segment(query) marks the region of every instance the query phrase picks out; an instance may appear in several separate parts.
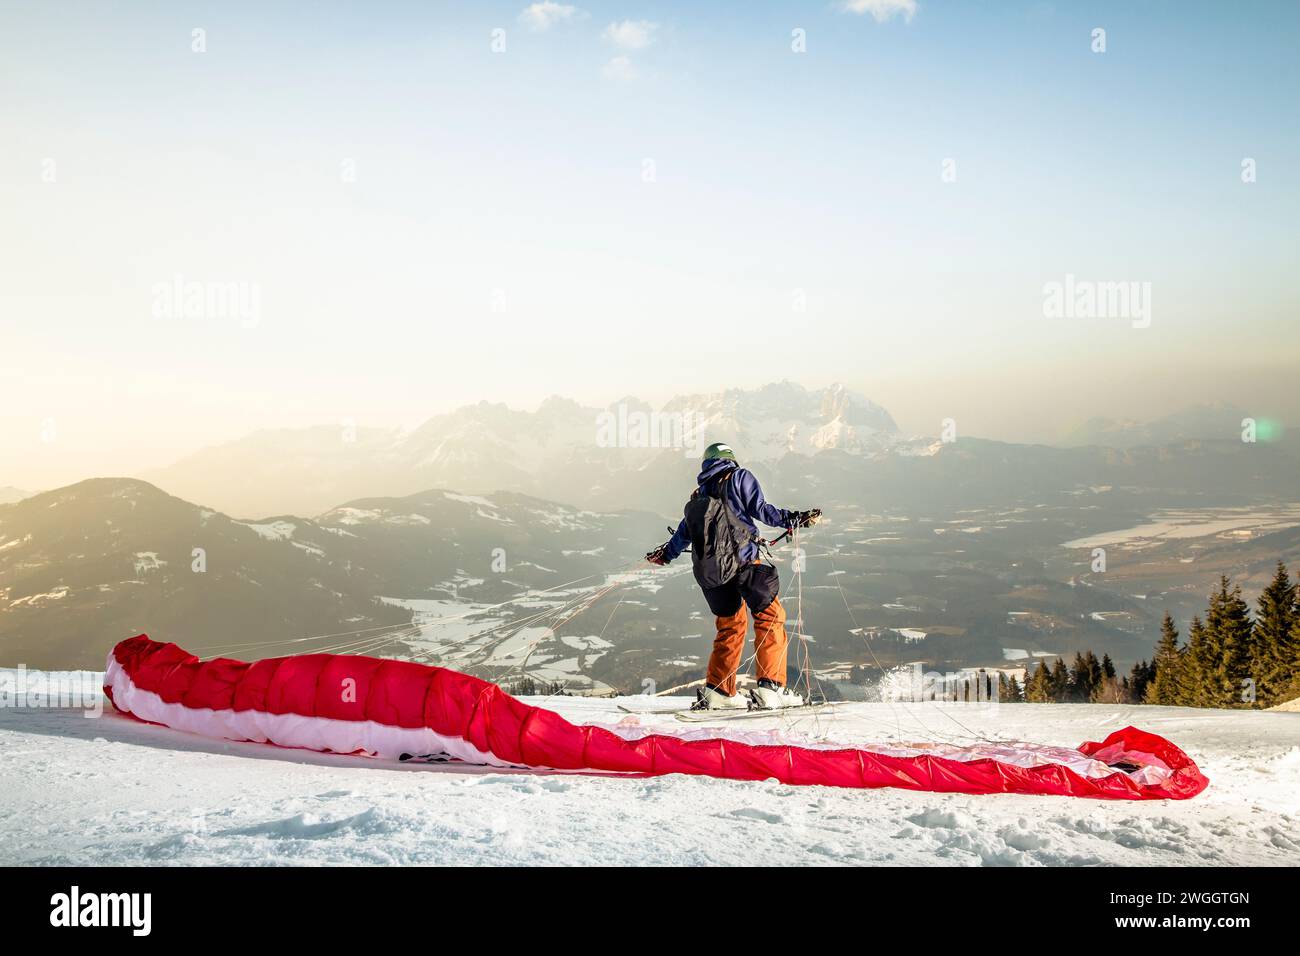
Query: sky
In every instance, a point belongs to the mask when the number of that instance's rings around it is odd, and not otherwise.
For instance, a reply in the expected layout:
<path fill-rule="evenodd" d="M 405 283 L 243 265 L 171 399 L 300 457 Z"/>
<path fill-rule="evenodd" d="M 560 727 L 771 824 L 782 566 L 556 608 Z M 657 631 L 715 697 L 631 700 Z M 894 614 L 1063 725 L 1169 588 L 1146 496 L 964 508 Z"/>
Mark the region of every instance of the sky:
<path fill-rule="evenodd" d="M 257 429 L 315 424 L 410 425 L 470 401 L 491 400 L 529 409 L 554 393 L 602 406 L 630 394 L 650 401 L 789 378 L 814 388 L 840 381 L 887 407 L 906 431 L 933 435 L 950 416 L 964 433 L 1012 441 L 1050 441 L 1089 417 L 1147 420 L 1195 403 L 1226 401 L 1282 422 L 1300 418 L 1297 235 L 1300 159 L 1300 4 L 1082 3 L 854 0 L 844 3 L 5 3 L 0 15 L 0 486 L 49 487 L 94 475 L 136 473 Z M 1130 295 L 1109 312 L 1075 297 L 1119 285 Z M 1070 289 L 1066 315 L 1049 307 L 1050 289 Z"/>

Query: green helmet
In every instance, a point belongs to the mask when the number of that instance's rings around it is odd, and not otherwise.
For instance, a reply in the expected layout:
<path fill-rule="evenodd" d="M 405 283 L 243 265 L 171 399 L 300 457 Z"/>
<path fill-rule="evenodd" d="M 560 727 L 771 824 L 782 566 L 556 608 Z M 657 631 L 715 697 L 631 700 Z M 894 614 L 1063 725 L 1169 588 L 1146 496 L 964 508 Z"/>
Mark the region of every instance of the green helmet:
<path fill-rule="evenodd" d="M 704 460 L 707 461 L 713 459 L 726 459 L 735 461 L 736 457 L 730 446 L 724 443 L 717 442 L 710 445 L 706 450 L 704 454 Z"/>

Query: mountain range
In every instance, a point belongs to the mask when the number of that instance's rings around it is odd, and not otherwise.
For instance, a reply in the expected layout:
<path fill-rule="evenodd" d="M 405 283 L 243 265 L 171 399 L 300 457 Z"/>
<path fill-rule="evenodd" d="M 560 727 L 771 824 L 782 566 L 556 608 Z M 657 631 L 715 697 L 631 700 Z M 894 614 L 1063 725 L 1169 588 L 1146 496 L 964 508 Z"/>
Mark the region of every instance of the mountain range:
<path fill-rule="evenodd" d="M 534 413 L 483 403 L 435 417 L 412 431 L 319 428 L 264 432 L 201 452 L 151 477 L 93 479 L 0 504 L 0 647 L 6 661 L 49 667 L 95 667 L 110 641 L 139 632 L 249 658 L 321 646 L 290 644 L 310 635 L 377 633 L 468 609 L 489 624 L 527 619 L 524 611 L 492 611 L 500 602 L 580 579 L 595 587 L 665 538 L 691 488 L 704 443 L 726 439 L 760 478 L 770 501 L 789 508 L 824 507 L 828 516 L 808 587 L 822 660 L 860 661 L 864 635 L 877 635 L 871 658 L 990 664 L 1012 651 L 1043 655 L 1090 647 L 1124 662 L 1147 654 L 1163 607 L 1190 616 L 1209 577 L 1222 571 L 1257 580 L 1298 546 L 1290 530 L 1267 542 L 1239 529 L 1219 533 L 1213 549 L 1183 538 L 1113 548 L 1111 573 L 1084 578 L 1091 556 L 1068 543 L 1139 525 L 1160 511 L 1262 513 L 1294 498 L 1297 461 L 1282 445 L 1189 437 L 1126 448 L 1022 445 L 967 438 L 947 442 L 902 434 L 886 410 L 839 387 L 811 391 L 782 382 L 754 390 L 680 397 L 657 410 L 631 397 L 602 410 L 553 397 Z M 559 635 L 530 662 L 550 675 L 583 673 L 602 685 L 630 688 L 696 671 L 707 652 L 707 629 L 689 574 L 674 573 L 624 589 L 586 636 Z M 413 640 L 385 647 L 387 653 L 428 653 L 493 677 L 521 660 L 487 641 L 464 659 L 417 626 Z M 1259 527 L 1288 528 L 1285 510 Z"/>
<path fill-rule="evenodd" d="M 91 479 L 0 507 L 0 644 L 6 660 L 59 668 L 101 666 L 104 641 L 145 631 L 199 647 L 254 647 L 299 636 L 368 630 L 410 622 L 411 607 L 394 602 L 475 600 L 487 603 L 588 575 L 602 575 L 612 552 L 634 552 L 655 536 L 659 518 L 643 513 L 610 515 L 581 511 L 508 492 L 488 499 L 436 490 L 402 498 L 370 498 L 353 501 L 310 519 L 288 515 L 244 522 L 170 495 L 140 479 Z"/>
<path fill-rule="evenodd" d="M 667 507 L 690 480 L 704 448 L 713 441 L 729 441 L 750 463 L 773 465 L 791 455 L 805 456 L 836 449 L 855 456 L 872 455 L 906 443 L 887 411 L 838 385 L 813 392 L 786 381 L 756 389 L 677 397 L 658 410 L 632 396 L 600 409 L 555 396 L 531 413 L 485 402 L 435 416 L 411 431 L 323 427 L 261 431 L 240 440 L 209 448 L 141 477 L 190 500 L 206 502 L 234 515 L 259 515 L 278 512 L 315 513 L 348 498 L 371 494 L 406 495 L 432 487 L 456 488 L 473 494 L 509 490 L 594 508 Z"/>
<path fill-rule="evenodd" d="M 1013 494 L 1065 494 L 1096 485 L 1113 485 L 1163 495 L 1243 499 L 1280 493 L 1293 486 L 1297 461 L 1285 446 L 1239 441 L 1238 410 L 1214 407 L 1151 426 L 1146 443 L 1136 442 L 1140 429 L 1096 424 L 1080 430 L 1069 447 L 1025 445 L 968 438 L 946 441 L 902 434 L 888 411 L 839 385 L 815 391 L 785 381 L 755 389 L 676 397 L 658 410 L 632 397 L 599 409 L 554 396 L 532 413 L 484 402 L 436 416 L 410 431 L 339 426 L 264 431 L 198 452 L 142 477 L 172 493 L 234 515 L 316 514 L 342 501 L 369 495 L 404 496 L 434 487 L 481 495 L 506 490 L 602 511 L 637 507 L 672 515 L 691 486 L 701 452 L 708 443 L 724 440 L 763 480 L 771 495 L 801 498 L 800 508 L 841 499 L 907 508 L 962 508 L 993 504 Z M 1110 433 L 1124 439 L 1115 447 L 1085 440 Z"/>
<path fill-rule="evenodd" d="M 1150 421 L 1123 420 L 1101 417 L 1094 417 L 1072 428 L 1063 435 L 1060 444 L 1066 447 L 1093 445 L 1122 449 L 1195 440 L 1221 440 L 1235 438 L 1241 433 L 1243 420 L 1249 417 L 1246 411 L 1229 403 L 1207 403 L 1188 407 Z"/>
<path fill-rule="evenodd" d="M 30 492 L 11 486 L 4 486 L 0 488 L 0 504 L 6 504 L 18 501 L 29 496 Z"/>

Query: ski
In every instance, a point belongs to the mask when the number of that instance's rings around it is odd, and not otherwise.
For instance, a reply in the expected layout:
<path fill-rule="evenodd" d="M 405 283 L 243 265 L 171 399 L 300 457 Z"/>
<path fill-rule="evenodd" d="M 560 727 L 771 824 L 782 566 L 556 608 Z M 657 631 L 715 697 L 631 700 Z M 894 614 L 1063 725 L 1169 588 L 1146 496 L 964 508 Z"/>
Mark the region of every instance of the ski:
<path fill-rule="evenodd" d="M 689 711 L 676 712 L 674 716 L 677 720 L 687 722 L 706 722 L 779 717 L 787 715 L 803 715 L 835 708 L 837 702 L 824 702 L 786 708 L 725 711 L 718 710 L 710 711 Z"/>
<path fill-rule="evenodd" d="M 721 710 L 698 711 L 689 709 L 683 710 L 658 710 L 634 709 L 618 704 L 618 709 L 623 713 L 641 716 L 671 716 L 684 722 L 706 722 L 718 720 L 751 719 L 776 716 L 786 713 L 801 714 L 833 708 L 838 702 L 820 702 L 796 707 L 777 709 Z"/>
<path fill-rule="evenodd" d="M 696 713 L 689 708 L 683 709 L 639 709 L 627 707 L 621 704 L 617 707 L 622 713 L 640 716 L 675 716 L 685 713 Z M 735 710 L 717 710 L 708 712 L 715 714 L 730 714 L 734 715 L 748 713 L 744 708 Z"/>
<path fill-rule="evenodd" d="M 646 709 L 635 709 L 619 704 L 618 709 L 623 713 L 643 716 L 648 715 L 671 715 L 681 712 L 677 710 L 660 709 L 658 710 Z"/>

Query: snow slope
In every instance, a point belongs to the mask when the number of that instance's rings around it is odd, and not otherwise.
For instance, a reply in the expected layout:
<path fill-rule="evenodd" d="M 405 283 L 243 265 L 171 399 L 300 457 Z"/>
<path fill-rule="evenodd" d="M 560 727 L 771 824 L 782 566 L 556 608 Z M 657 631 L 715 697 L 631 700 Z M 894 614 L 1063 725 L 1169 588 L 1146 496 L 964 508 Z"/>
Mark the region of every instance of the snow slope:
<path fill-rule="evenodd" d="M 509 772 L 456 765 L 405 765 L 199 738 L 108 713 L 91 720 L 75 709 L 0 709 L 0 864 L 688 864 L 743 865 L 755 861 L 791 864 L 1046 865 L 1300 865 L 1300 714 L 1100 705 L 1005 705 L 992 710 L 912 704 L 846 704 L 833 713 L 744 723 L 857 743 L 957 739 L 968 729 L 977 735 L 1073 746 L 1130 723 L 1166 736 L 1190 753 L 1212 781 L 1206 793 L 1184 802 L 1109 802 L 1053 797 L 943 795 L 892 790 L 859 791 L 678 776 L 650 778 Z M 544 702 L 577 721 L 640 720 L 673 733 L 700 730 L 659 715 L 628 717 L 610 700 L 555 698 Z M 640 708 L 666 706 L 665 701 L 626 697 L 623 703 Z"/>

